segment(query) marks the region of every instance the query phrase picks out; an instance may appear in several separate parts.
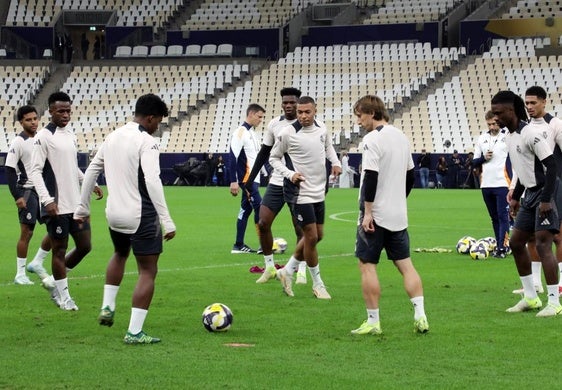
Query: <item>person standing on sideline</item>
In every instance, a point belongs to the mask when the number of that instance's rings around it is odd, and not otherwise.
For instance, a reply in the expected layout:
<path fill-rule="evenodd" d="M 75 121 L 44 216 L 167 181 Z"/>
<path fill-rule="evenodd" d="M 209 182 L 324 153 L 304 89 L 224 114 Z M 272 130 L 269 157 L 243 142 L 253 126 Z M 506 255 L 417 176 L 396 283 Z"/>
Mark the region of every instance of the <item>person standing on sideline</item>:
<path fill-rule="evenodd" d="M 225 165 L 222 155 L 219 155 L 217 159 L 216 170 L 217 186 L 224 186 Z"/>
<path fill-rule="evenodd" d="M 440 156 L 437 163 L 436 168 L 436 180 L 437 178 L 436 188 L 447 188 L 447 180 L 448 166 L 446 160 L 444 156 Z"/>
<path fill-rule="evenodd" d="M 258 223 L 260 244 L 263 252 L 265 267 L 264 272 L 255 283 L 264 283 L 275 278 L 277 271 L 275 265 L 272 247 L 273 243 L 273 237 L 271 229 L 274 220 L 285 204 L 283 192 L 284 177 L 278 172 L 273 170 L 259 209 L 259 219 Z M 280 92 L 282 99 L 282 109 L 284 114 L 271 120 L 267 126 L 262 145 L 247 181 L 252 183 L 258 175 L 264 165 L 269 159 L 271 151 L 282 128 L 293 123 L 297 120 L 296 112 L 297 100 L 301 95 L 301 91 L 295 88 L 283 88 Z M 306 262 L 302 261 L 299 265 L 299 270 L 297 274 L 297 283 L 306 285 Z M 292 215 L 294 229 L 298 244 L 303 235 L 301 227 Z"/>
<path fill-rule="evenodd" d="M 341 156 L 342 172 L 339 178 L 339 188 L 353 188 L 352 182 L 354 173 L 352 169 L 350 168 L 349 163 L 349 157 L 347 151 L 342 151 Z"/>
<path fill-rule="evenodd" d="M 298 99 L 297 106 L 297 121 L 281 130 L 271 152 L 270 163 L 276 172 L 280 173 L 285 179 L 284 184 L 284 194 L 285 200 L 292 209 L 292 214 L 299 224 L 303 231 L 303 236 L 285 267 L 277 272 L 278 277 L 282 283 L 284 292 L 289 296 L 294 296 L 292 288 L 292 278 L 299 265 L 300 261 L 306 260 L 313 283 L 313 294 L 319 299 L 332 299 L 321 278 L 318 257 L 317 244 L 324 236 L 325 200 L 327 177 L 325 162 L 327 158 L 332 162 L 331 174 L 338 176 L 341 172 L 341 164 L 333 147 L 330 136 L 326 128 L 319 126 L 315 120 L 316 106 L 314 99 L 308 96 L 303 96 Z"/>
<path fill-rule="evenodd" d="M 261 196 L 259 192 L 259 178 L 256 177 L 253 182 L 248 182 L 248 178 L 258 154 L 259 148 L 259 142 L 257 134 L 255 132 L 255 128 L 259 126 L 263 120 L 265 109 L 257 104 L 253 103 L 247 108 L 245 121 L 232 134 L 230 146 L 230 167 L 229 171 L 230 181 L 230 192 L 232 196 L 237 196 L 242 186 L 241 207 L 237 218 L 235 242 L 230 253 L 236 254 L 245 253 L 254 253 L 258 252 L 245 244 L 244 239 L 248 221 L 250 215 L 254 210 L 254 219 L 256 226 L 256 231 L 259 218 L 259 210 L 261 202 Z M 250 197 L 245 196 L 244 189 L 250 192 Z"/>
<path fill-rule="evenodd" d="M 492 99 L 492 111 L 499 126 L 506 127 L 510 131 L 505 138 L 512 166 L 518 177 L 510 202 L 510 212 L 516 219 L 510 240 L 510 244 L 524 291 L 523 298 L 506 312 L 520 312 L 542 308 L 542 302 L 534 288 L 531 267 L 531 261 L 526 244 L 534 233 L 537 250 L 541 260 L 547 285 L 548 303 L 542 310 L 537 313 L 537 317 L 550 317 L 560 314 L 562 310 L 559 300 L 558 283 L 558 268 L 552 249 L 554 234 L 559 233 L 560 222 L 554 200 L 555 191 L 557 186 L 556 163 L 551 147 L 546 138 L 548 134 L 548 126 L 526 122 L 527 116 L 524 100 L 511 91 L 499 91 Z M 524 190 L 526 196 L 519 202 Z"/>
<path fill-rule="evenodd" d="M 43 266 L 44 260 L 51 248 L 49 237 L 45 235 L 33 260 L 27 265 L 27 257 L 29 245 L 37 222 L 40 221 L 40 207 L 38 197 L 32 182 L 28 176 L 31 169 L 31 158 L 34 138 L 39 124 L 36 108 L 32 106 L 22 106 L 17 110 L 16 118 L 24 130 L 15 137 L 10 146 L 6 157 L 5 168 L 9 190 L 15 201 L 18 210 L 20 225 L 20 236 L 16 246 L 17 258 L 17 271 L 14 280 L 14 284 L 25 285 L 35 284 L 26 276 L 26 263 L 28 271 L 37 274 L 45 288 L 51 291 L 54 287 L 54 282 Z"/>
<path fill-rule="evenodd" d="M 114 252 L 107 267 L 102 306 L 98 319 L 100 325 L 112 326 L 114 321 L 116 298 L 124 274 L 126 262 L 131 250 L 136 258 L 139 275 L 133 295 L 129 327 L 123 341 L 128 344 L 150 344 L 160 342 L 159 338 L 149 336 L 142 330 L 153 295 L 159 257 L 163 250 L 162 239 L 169 240 L 175 237 L 176 227 L 170 216 L 166 202 L 160 176 L 159 154 L 158 141 L 151 135 L 157 130 L 163 118 L 168 115 L 168 107 L 157 95 L 147 94 L 138 98 L 135 106 L 134 119 L 108 135 L 86 171 L 81 196 L 81 201 L 73 216 L 82 223 L 90 217 L 90 193 L 99 174 L 105 172 L 108 193 L 106 216 L 114 248 Z"/>
<path fill-rule="evenodd" d="M 491 255 L 496 258 L 505 258 L 508 251 L 507 245 L 509 241 L 509 215 L 507 199 L 507 195 L 509 190 L 510 180 L 506 166 L 506 160 L 508 159 L 507 146 L 505 141 L 507 130 L 500 128 L 495 120 L 493 112 L 489 111 L 484 116 L 489 130 L 480 135 L 475 146 L 475 150 L 473 162 L 473 167 L 482 168 L 480 189 L 482 190 L 482 196 L 491 219 L 497 245 Z"/>
<path fill-rule="evenodd" d="M 73 130 L 69 124 L 71 116 L 71 99 L 65 92 L 55 92 L 48 97 L 48 105 L 51 118 L 50 123 L 36 134 L 33 149 L 30 177 L 38 194 L 40 203 L 43 207 L 42 216 L 45 220 L 52 249 L 52 271 L 56 287 L 51 298 L 61 309 L 70 311 L 79 309 L 69 294 L 67 272 L 77 266 L 81 261 L 91 250 L 91 231 L 89 221 L 79 225 L 73 218 L 73 213 L 80 200 L 80 183 L 83 178 L 83 174 L 78 165 L 77 156 L 76 137 Z M 69 234 L 73 239 L 76 247 L 67 254 Z M 97 185 L 94 190 L 100 200 L 103 196 L 103 191 Z"/>
<path fill-rule="evenodd" d="M 448 182 L 449 186 L 448 188 L 459 188 L 459 174 L 463 166 L 463 160 L 456 149 L 455 149 L 452 154 L 450 158 L 449 165 L 449 178 Z"/>
<path fill-rule="evenodd" d="M 418 157 L 417 161 L 417 165 L 419 169 L 420 176 L 420 180 L 421 188 L 428 188 L 429 182 L 429 173 L 431 165 L 431 154 L 427 153 L 425 149 L 422 149 L 421 153 Z"/>
<path fill-rule="evenodd" d="M 357 117 L 357 122 L 367 133 L 363 139 L 362 164 L 362 173 L 360 191 L 360 209 L 355 254 L 359 261 L 359 268 L 361 273 L 362 289 L 367 312 L 367 318 L 360 327 L 351 331 L 353 335 L 382 334 L 379 313 L 380 285 L 377 273 L 377 268 L 382 250 L 385 249 L 388 259 L 392 261 L 403 277 L 405 289 L 414 308 L 414 330 L 420 334 L 430 331 L 424 307 L 424 299 L 422 281 L 411 260 L 408 230 L 407 198 L 414 184 L 414 165 L 411 155 L 409 142 L 403 132 L 388 123 L 389 117 L 383 102 L 379 97 L 367 95 L 361 98 L 354 104 L 354 112 Z"/>

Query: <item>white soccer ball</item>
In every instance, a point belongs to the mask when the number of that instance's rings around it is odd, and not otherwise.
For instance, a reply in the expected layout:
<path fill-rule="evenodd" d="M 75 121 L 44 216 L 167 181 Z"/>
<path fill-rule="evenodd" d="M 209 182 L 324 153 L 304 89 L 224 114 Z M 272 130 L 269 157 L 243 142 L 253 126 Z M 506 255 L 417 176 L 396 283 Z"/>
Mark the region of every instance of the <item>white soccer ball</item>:
<path fill-rule="evenodd" d="M 233 320 L 233 315 L 231 310 L 225 305 L 221 303 L 213 303 L 205 308 L 202 314 L 202 322 L 205 328 L 210 332 L 222 332 L 227 331 L 231 327 Z"/>
<path fill-rule="evenodd" d="M 457 242 L 456 249 L 459 254 L 469 254 L 471 246 L 476 242 L 476 239 L 470 236 L 464 236 Z"/>
<path fill-rule="evenodd" d="M 487 247 L 489 252 L 491 252 L 495 250 L 497 246 L 497 242 L 495 238 L 493 237 L 486 237 L 479 240 L 477 241 L 484 243 Z"/>
<path fill-rule="evenodd" d="M 285 239 L 278 237 L 279 238 L 274 238 L 272 247 L 273 253 L 277 254 L 281 254 L 285 252 L 287 248 L 287 242 Z"/>
<path fill-rule="evenodd" d="M 476 243 L 472 245 L 469 252 L 470 256 L 473 260 L 483 260 L 489 257 L 489 251 L 486 245 L 482 242 L 476 242 Z"/>

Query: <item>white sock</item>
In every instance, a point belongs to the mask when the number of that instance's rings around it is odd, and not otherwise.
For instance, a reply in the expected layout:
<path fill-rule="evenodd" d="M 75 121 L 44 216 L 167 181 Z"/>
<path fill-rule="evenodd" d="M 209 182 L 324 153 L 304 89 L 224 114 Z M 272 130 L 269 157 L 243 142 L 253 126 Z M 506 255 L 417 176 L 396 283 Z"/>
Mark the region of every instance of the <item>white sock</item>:
<path fill-rule="evenodd" d="M 537 293 L 534 286 L 533 279 L 533 275 L 527 275 L 525 276 L 520 276 L 520 280 L 521 280 L 524 291 L 524 295 L 526 298 L 533 299 L 537 297 Z"/>
<path fill-rule="evenodd" d="M 532 269 L 533 281 L 534 285 L 539 286 L 543 285 L 542 284 L 541 274 L 542 268 L 542 263 L 539 261 L 533 261 L 532 264 Z"/>
<path fill-rule="evenodd" d="M 37 252 L 34 258 L 33 257 L 32 263 L 38 264 L 42 266 L 47 255 L 48 255 L 49 251 L 46 251 L 44 250 L 40 247 Z"/>
<path fill-rule="evenodd" d="M 319 263 L 318 265 L 314 267 L 310 267 L 310 265 L 308 268 L 313 281 L 313 286 L 315 286 L 324 285 L 320 275 Z"/>
<path fill-rule="evenodd" d="M 300 274 L 304 274 L 306 277 L 306 272 L 307 266 L 306 261 L 301 261 L 300 263 L 299 261 L 298 272 Z"/>
<path fill-rule="evenodd" d="M 71 298 L 70 297 L 68 287 L 68 278 L 63 278 L 65 279 L 55 280 L 55 285 L 59 293 L 60 298 L 62 303 Z"/>
<path fill-rule="evenodd" d="M 27 258 L 21 258 L 17 257 L 17 266 L 16 277 L 21 276 L 26 274 L 25 269 L 26 271 L 26 268 Z"/>
<path fill-rule="evenodd" d="M 559 273 L 560 271 L 559 280 L 559 286 L 562 286 L 562 262 L 560 262 L 558 263 Z"/>
<path fill-rule="evenodd" d="M 111 285 L 105 284 L 104 287 L 103 299 L 102 308 L 109 307 L 110 310 L 113 311 L 115 310 L 116 302 L 115 304 L 117 293 L 118 295 L 119 288 L 120 286 Z"/>
<path fill-rule="evenodd" d="M 128 332 L 135 335 L 142 331 L 143 325 L 147 315 L 148 310 L 133 307 L 131 310 L 131 315 L 129 327 Z"/>
<path fill-rule="evenodd" d="M 371 325 L 372 325 L 380 321 L 379 314 L 379 309 L 367 309 L 367 323 Z"/>
<path fill-rule="evenodd" d="M 418 296 L 410 299 L 411 303 L 413 304 L 414 312 L 414 320 L 418 320 L 421 317 L 425 316 L 424 303 L 424 297 L 422 296 Z"/>
<path fill-rule="evenodd" d="M 558 284 L 554 284 L 556 285 L 547 285 L 548 299 L 548 303 L 555 306 L 559 306 L 560 305 L 559 296 Z"/>
<path fill-rule="evenodd" d="M 284 268 L 287 275 L 290 276 L 294 274 L 298 268 L 299 264 L 299 261 L 293 256 L 291 256 L 291 257 L 287 263 Z"/>
<path fill-rule="evenodd" d="M 275 266 L 273 258 L 273 254 L 269 255 L 264 255 L 264 258 L 265 268 L 274 268 Z"/>

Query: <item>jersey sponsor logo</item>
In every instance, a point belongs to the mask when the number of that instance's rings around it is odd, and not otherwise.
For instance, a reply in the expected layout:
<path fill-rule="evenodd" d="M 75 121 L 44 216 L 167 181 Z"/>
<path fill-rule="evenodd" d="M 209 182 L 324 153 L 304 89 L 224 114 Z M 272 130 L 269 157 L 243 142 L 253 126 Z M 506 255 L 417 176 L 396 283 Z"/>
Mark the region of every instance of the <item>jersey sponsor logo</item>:
<path fill-rule="evenodd" d="M 545 218 L 541 223 L 542 226 L 545 226 L 550 225 L 550 222 L 548 218 Z"/>

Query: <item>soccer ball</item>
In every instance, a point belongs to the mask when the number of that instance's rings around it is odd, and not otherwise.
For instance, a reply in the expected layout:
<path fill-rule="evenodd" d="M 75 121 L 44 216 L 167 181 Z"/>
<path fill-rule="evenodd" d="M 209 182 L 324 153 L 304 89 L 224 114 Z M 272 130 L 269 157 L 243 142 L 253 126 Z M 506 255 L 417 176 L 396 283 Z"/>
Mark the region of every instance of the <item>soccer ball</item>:
<path fill-rule="evenodd" d="M 233 315 L 231 310 L 225 305 L 221 303 L 213 303 L 205 308 L 202 314 L 202 322 L 205 328 L 210 332 L 222 332 L 227 331 L 231 327 L 233 320 Z"/>
<path fill-rule="evenodd" d="M 476 243 L 472 245 L 469 252 L 470 256 L 473 260 L 483 260 L 489 257 L 489 251 L 486 245 L 482 242 L 476 242 Z"/>
<path fill-rule="evenodd" d="M 489 252 L 491 252 L 495 250 L 497 246 L 497 242 L 495 238 L 493 237 L 486 237 L 479 240 L 477 241 L 484 243 L 487 247 Z"/>
<path fill-rule="evenodd" d="M 285 239 L 281 238 L 274 238 L 272 247 L 273 253 L 277 254 L 281 254 L 285 252 L 287 248 L 287 242 Z"/>
<path fill-rule="evenodd" d="M 464 236 L 457 242 L 456 249 L 459 254 L 469 254 L 471 246 L 476 242 L 476 239 L 470 236 Z"/>

